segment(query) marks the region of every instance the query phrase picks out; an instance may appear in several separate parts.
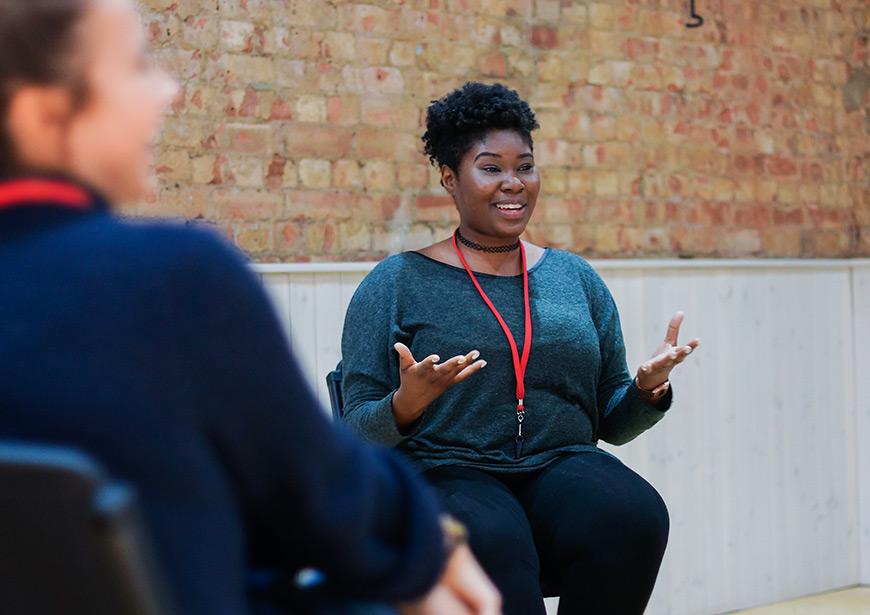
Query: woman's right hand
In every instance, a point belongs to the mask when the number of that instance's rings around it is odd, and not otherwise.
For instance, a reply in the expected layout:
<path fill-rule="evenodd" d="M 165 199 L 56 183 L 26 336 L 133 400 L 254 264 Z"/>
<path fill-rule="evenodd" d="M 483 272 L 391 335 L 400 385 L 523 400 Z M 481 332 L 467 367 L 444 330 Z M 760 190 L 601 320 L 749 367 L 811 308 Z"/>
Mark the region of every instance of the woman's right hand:
<path fill-rule="evenodd" d="M 400 431 L 405 430 L 421 416 L 429 405 L 449 388 L 480 371 L 486 365 L 486 361 L 478 359 L 480 353 L 475 350 L 465 355 L 459 355 L 439 364 L 440 359 L 439 355 L 431 355 L 420 361 L 416 361 L 408 347 L 400 342 L 393 346 L 399 356 L 400 378 L 400 386 L 393 397 L 392 404 L 396 425 Z"/>
<path fill-rule="evenodd" d="M 502 599 L 498 590 L 480 566 L 467 545 L 460 545 L 454 551 L 448 561 L 442 577 L 430 593 L 417 603 L 404 605 L 399 609 L 400 615 L 500 615 L 502 611 Z"/>

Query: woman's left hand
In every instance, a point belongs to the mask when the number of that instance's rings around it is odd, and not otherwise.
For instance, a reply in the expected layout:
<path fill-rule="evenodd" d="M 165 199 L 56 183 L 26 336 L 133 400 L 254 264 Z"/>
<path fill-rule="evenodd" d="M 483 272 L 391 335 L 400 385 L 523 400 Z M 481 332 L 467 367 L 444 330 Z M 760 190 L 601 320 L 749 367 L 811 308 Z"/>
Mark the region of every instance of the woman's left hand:
<path fill-rule="evenodd" d="M 667 332 L 664 340 L 652 357 L 641 365 L 637 373 L 637 385 L 643 390 L 652 390 L 668 380 L 671 371 L 699 346 L 700 340 L 696 337 L 685 345 L 678 345 L 678 335 L 684 316 L 683 311 L 678 311 L 672 318 L 668 326 Z"/>

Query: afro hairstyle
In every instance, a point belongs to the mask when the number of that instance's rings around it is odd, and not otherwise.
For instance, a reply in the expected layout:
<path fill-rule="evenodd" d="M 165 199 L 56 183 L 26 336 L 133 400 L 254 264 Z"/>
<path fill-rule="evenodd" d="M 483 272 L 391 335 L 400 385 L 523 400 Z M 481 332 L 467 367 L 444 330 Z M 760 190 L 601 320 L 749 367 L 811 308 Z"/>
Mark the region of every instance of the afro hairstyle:
<path fill-rule="evenodd" d="M 517 92 L 501 84 L 486 84 L 478 82 L 469 82 L 440 99 L 432 102 L 427 111 L 426 131 L 422 138 L 424 145 L 424 152 L 436 167 L 447 166 L 456 172 L 462 158 L 474 143 L 493 130 L 513 130 L 520 134 L 531 147 L 533 143 L 531 132 L 539 127 L 534 113 L 526 102 L 520 98 Z"/>

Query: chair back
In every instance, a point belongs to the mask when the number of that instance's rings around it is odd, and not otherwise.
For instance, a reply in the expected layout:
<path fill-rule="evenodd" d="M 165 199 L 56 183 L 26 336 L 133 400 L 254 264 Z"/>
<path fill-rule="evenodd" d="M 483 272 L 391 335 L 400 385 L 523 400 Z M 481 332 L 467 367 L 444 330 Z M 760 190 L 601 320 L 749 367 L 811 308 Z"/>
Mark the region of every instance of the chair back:
<path fill-rule="evenodd" d="M 326 379 L 327 388 L 329 393 L 330 403 L 333 417 L 335 421 L 341 421 L 343 414 L 343 403 L 342 380 L 343 376 L 342 369 L 342 363 L 340 360 L 335 370 L 327 374 Z"/>
<path fill-rule="evenodd" d="M 166 588 L 159 576 L 143 527 L 137 517 L 136 494 L 132 488 L 108 479 L 96 462 L 84 453 L 70 448 L 2 441 L 0 445 L 0 611 L 20 615 L 42 615 L 48 613 L 103 615 L 165 615 L 172 612 Z"/>

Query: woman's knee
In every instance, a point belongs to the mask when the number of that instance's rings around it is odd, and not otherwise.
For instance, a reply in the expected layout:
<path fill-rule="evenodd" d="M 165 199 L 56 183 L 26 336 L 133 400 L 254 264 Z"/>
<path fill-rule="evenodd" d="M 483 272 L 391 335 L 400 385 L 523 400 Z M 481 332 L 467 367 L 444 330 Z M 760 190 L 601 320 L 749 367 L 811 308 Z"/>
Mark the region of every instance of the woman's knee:
<path fill-rule="evenodd" d="M 670 522 L 669 513 L 665 502 L 658 492 L 649 485 L 651 493 L 647 500 L 646 506 L 636 511 L 637 533 L 641 539 L 654 548 L 659 549 L 663 552 L 668 541 Z"/>
<path fill-rule="evenodd" d="M 559 511 L 555 516 L 554 547 L 560 554 L 592 552 L 626 552 L 634 554 L 648 554 L 653 558 L 662 556 L 668 539 L 669 529 L 669 514 L 663 498 L 647 481 L 615 459 L 595 460 L 597 472 L 583 476 L 577 470 L 565 478 L 583 478 L 583 487 L 570 497 L 560 498 Z M 551 503 L 546 508 L 552 511 L 555 504 Z"/>
<path fill-rule="evenodd" d="M 607 533 L 611 538 L 610 545 L 621 544 L 623 549 L 639 555 L 647 555 L 655 559 L 662 557 L 668 541 L 670 521 L 667 506 L 659 493 L 641 477 L 637 475 L 637 481 L 633 488 L 635 492 L 610 509 L 610 518 L 605 522 L 609 529 Z"/>

